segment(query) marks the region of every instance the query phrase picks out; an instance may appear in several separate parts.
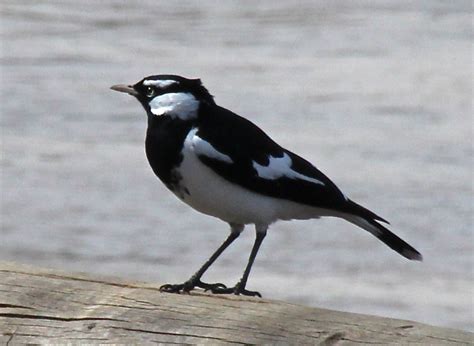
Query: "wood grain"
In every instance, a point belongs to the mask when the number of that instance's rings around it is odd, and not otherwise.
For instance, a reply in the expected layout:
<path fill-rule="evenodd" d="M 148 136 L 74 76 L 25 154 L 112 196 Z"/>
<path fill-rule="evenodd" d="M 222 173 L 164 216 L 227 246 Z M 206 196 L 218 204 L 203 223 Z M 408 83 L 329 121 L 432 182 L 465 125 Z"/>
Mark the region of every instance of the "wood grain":
<path fill-rule="evenodd" d="M 313 308 L 264 299 L 233 296 L 216 296 L 201 292 L 183 295 L 160 293 L 157 285 L 82 274 L 71 274 L 10 263 L 0 262 L 0 345 L 32 343 L 71 343 L 75 344 L 124 343 L 233 344 L 318 344 L 322 345 L 415 343 L 422 344 L 472 344 L 474 334 L 462 331 L 431 326 L 415 322 Z"/>

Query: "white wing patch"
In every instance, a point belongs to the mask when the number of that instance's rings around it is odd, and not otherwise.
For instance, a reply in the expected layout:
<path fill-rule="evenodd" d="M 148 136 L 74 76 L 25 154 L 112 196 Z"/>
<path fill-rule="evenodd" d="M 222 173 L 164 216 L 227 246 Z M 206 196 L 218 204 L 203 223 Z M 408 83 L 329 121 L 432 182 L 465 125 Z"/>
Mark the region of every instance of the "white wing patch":
<path fill-rule="evenodd" d="M 158 116 L 166 115 L 183 120 L 188 120 L 197 117 L 197 113 L 199 106 L 199 101 L 190 93 L 168 93 L 154 97 L 149 103 L 151 113 Z"/>
<path fill-rule="evenodd" d="M 173 80 L 145 80 L 143 83 L 143 85 L 148 86 L 154 86 L 163 89 L 170 86 L 174 84 L 179 84 L 177 81 Z"/>
<path fill-rule="evenodd" d="M 225 162 L 231 164 L 233 163 L 233 160 L 227 155 L 220 152 L 216 149 L 210 143 L 199 137 L 196 133 L 199 130 L 196 128 L 191 130 L 187 136 L 185 140 L 185 146 L 190 146 L 193 151 L 198 155 L 206 156 L 207 157 Z"/>
<path fill-rule="evenodd" d="M 313 183 L 318 184 L 324 185 L 324 183 L 314 178 L 309 177 L 295 171 L 291 168 L 292 162 L 290 156 L 286 153 L 284 153 L 283 157 L 277 157 L 269 156 L 269 164 L 266 166 L 261 165 L 254 161 L 252 163 L 254 168 L 257 172 L 258 176 L 265 179 L 275 180 L 282 177 L 286 177 L 292 179 L 299 179 L 308 181 Z"/>

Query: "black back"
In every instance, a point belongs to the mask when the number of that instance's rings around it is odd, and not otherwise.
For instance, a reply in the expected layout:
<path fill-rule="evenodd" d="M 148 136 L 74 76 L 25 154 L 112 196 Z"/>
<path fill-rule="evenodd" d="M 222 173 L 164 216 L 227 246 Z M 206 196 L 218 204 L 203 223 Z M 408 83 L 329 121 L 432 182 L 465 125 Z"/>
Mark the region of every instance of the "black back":
<path fill-rule="evenodd" d="M 234 162 L 231 164 L 204 156 L 200 156 L 201 161 L 226 179 L 248 189 L 268 196 L 286 199 L 318 207 L 331 208 L 337 208 L 346 202 L 345 197 L 333 182 L 309 162 L 297 155 L 283 148 L 275 142 L 259 128 L 251 122 L 224 108 L 214 105 L 203 105 L 200 110 L 197 126 L 199 130 L 196 135 L 211 143 L 219 151 L 231 157 Z M 269 165 L 269 156 L 282 157 L 284 153 L 288 154 L 292 160 L 292 168 L 300 173 L 323 182 L 324 185 L 318 184 L 305 180 L 283 177 L 274 180 L 264 179 L 259 177 L 253 165 L 252 160 L 263 166 Z"/>

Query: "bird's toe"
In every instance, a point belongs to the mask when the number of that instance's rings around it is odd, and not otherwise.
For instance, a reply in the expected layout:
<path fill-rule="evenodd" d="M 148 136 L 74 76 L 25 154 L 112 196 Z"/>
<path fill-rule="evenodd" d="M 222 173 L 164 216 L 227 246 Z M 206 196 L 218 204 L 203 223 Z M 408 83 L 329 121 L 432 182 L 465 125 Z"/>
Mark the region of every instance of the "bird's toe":
<path fill-rule="evenodd" d="M 161 286 L 160 286 L 159 290 L 162 292 L 171 293 L 179 293 L 183 290 L 185 285 L 183 284 L 165 284 Z"/>
<path fill-rule="evenodd" d="M 251 291 L 244 289 L 238 292 L 233 292 L 237 295 L 254 296 L 261 298 L 263 296 L 257 291 Z"/>
<path fill-rule="evenodd" d="M 211 283 L 213 284 L 205 283 L 200 281 L 200 282 L 196 284 L 196 287 L 198 287 L 202 288 L 206 291 L 211 291 L 211 292 L 216 289 L 226 289 L 227 287 L 225 284 L 221 283 Z"/>
<path fill-rule="evenodd" d="M 249 296 L 256 296 L 261 298 L 262 297 L 260 293 L 256 291 L 251 291 L 239 286 L 240 285 L 236 285 L 236 286 L 228 288 L 222 288 L 218 287 L 213 289 L 211 289 L 211 292 L 215 294 L 231 294 Z"/>

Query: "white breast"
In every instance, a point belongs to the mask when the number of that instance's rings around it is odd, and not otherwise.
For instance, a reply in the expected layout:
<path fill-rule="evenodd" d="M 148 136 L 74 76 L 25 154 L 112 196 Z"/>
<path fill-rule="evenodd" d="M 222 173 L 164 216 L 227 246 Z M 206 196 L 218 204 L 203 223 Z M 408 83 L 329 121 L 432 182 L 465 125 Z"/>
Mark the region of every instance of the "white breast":
<path fill-rule="evenodd" d="M 192 130 L 186 138 L 182 152 L 183 158 L 180 166 L 176 168 L 176 172 L 181 178 L 179 185 L 189 193 L 183 194 L 175 194 L 183 201 L 198 211 L 221 219 L 225 221 L 240 224 L 270 224 L 278 220 L 303 219 L 316 218 L 320 216 L 330 216 L 330 211 L 300 204 L 286 200 L 282 200 L 256 193 L 227 181 L 201 162 L 196 154 L 200 154 L 204 146 L 214 158 L 220 157 L 225 162 L 228 157 L 224 154 L 217 152 L 210 143 L 203 144 L 201 138 L 195 136 L 197 130 Z M 196 144 L 201 144 L 197 149 Z"/>

